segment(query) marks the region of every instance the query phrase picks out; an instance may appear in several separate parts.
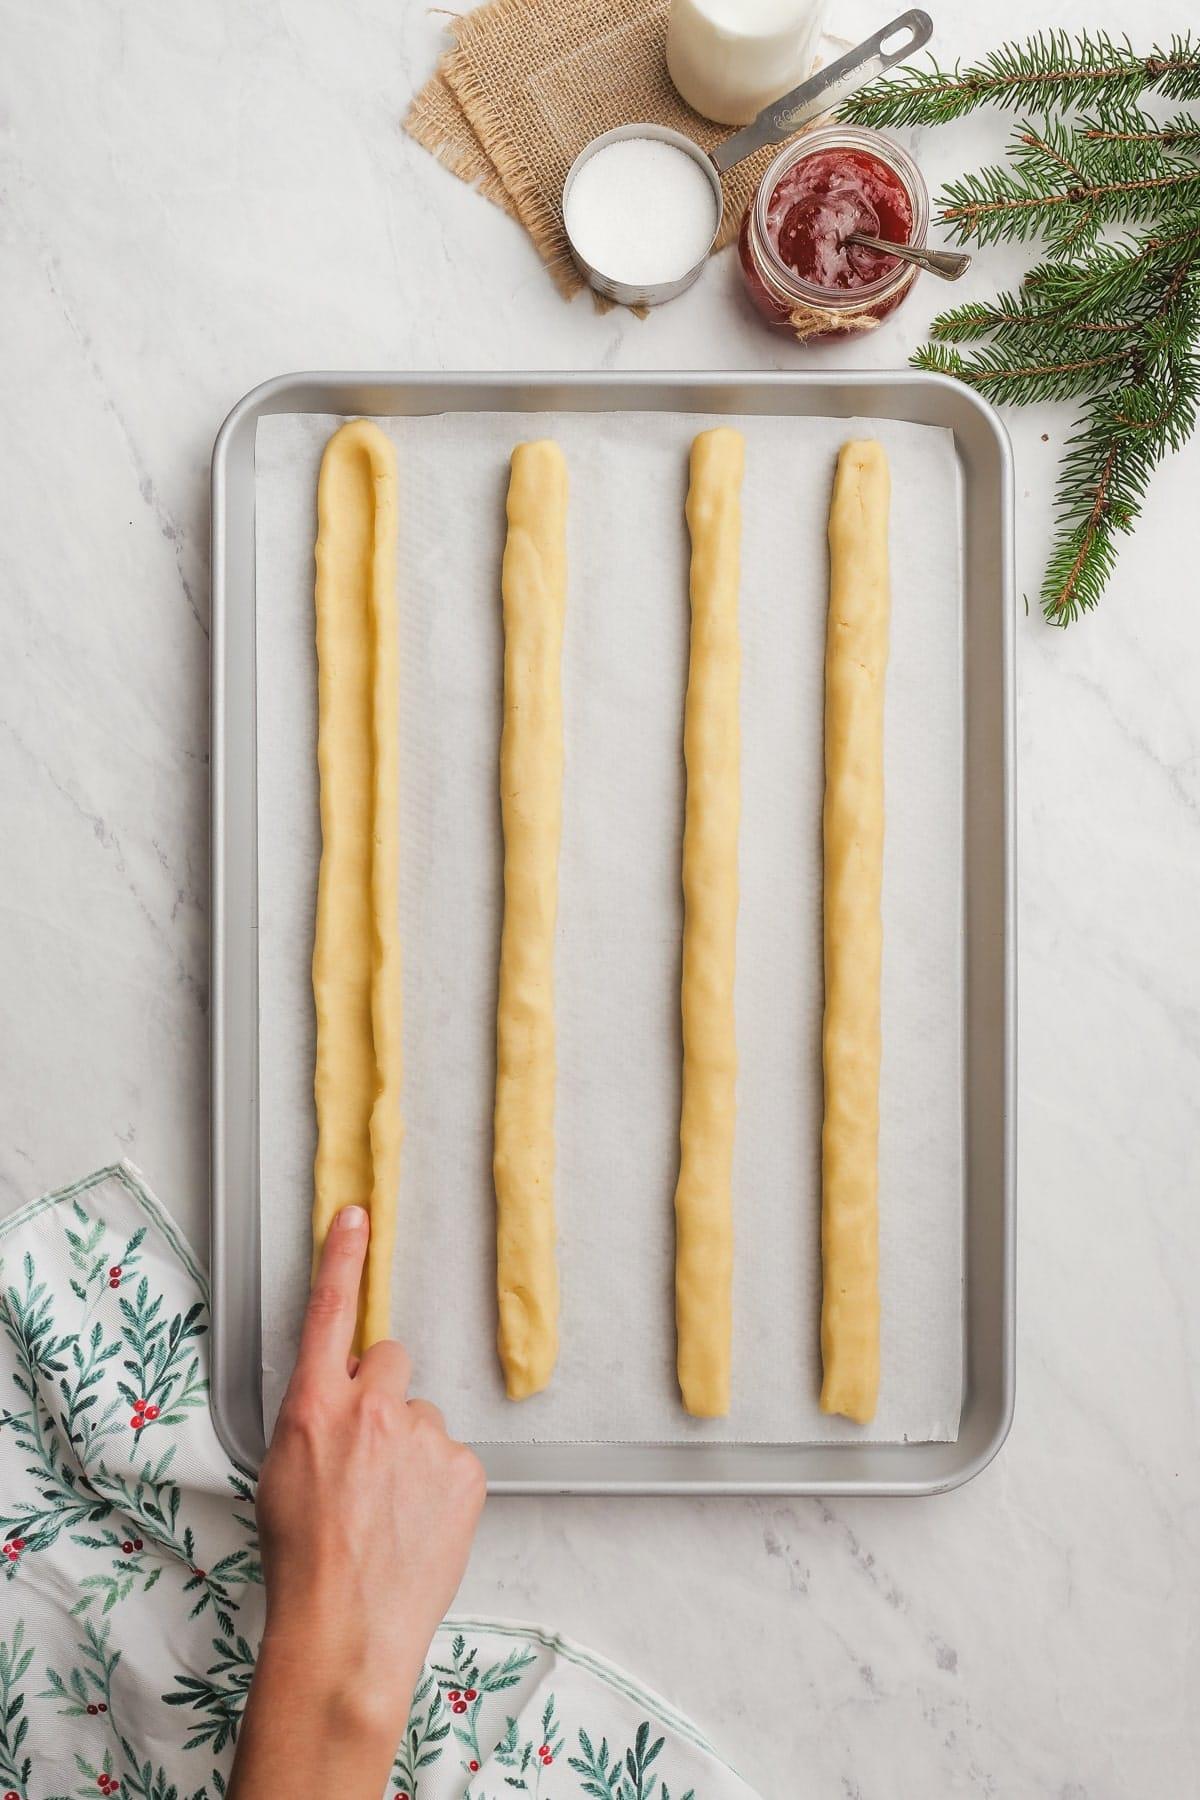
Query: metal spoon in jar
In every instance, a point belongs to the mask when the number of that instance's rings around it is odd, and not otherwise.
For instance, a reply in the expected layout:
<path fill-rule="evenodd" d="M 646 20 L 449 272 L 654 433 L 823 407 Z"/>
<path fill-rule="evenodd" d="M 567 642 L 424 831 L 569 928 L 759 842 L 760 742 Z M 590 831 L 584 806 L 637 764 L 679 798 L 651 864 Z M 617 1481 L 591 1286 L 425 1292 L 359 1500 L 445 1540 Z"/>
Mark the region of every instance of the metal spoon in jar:
<path fill-rule="evenodd" d="M 792 203 L 781 228 L 780 249 L 785 261 L 794 261 L 784 247 L 787 242 L 822 236 L 840 250 L 849 244 L 913 265 L 946 280 L 957 280 L 970 268 L 971 257 L 966 253 L 938 250 L 925 245 L 893 240 L 879 235 L 880 218 L 873 204 L 863 195 L 847 189 L 833 188 L 826 192 L 811 193 Z M 867 278 L 875 279 L 873 270 Z"/>
<path fill-rule="evenodd" d="M 895 242 L 855 231 L 847 234 L 842 242 L 861 246 L 896 258 L 946 280 L 958 280 L 971 266 L 971 256 L 966 253 L 941 250 Z"/>

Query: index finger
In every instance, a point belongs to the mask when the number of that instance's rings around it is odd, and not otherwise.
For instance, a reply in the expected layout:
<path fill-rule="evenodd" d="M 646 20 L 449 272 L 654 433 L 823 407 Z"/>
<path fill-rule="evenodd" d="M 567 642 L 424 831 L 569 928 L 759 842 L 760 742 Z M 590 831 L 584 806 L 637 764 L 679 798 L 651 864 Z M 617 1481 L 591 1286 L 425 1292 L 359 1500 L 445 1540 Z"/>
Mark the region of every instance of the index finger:
<path fill-rule="evenodd" d="M 369 1217 L 364 1208 L 355 1205 L 341 1208 L 331 1224 L 308 1301 L 295 1373 L 325 1376 L 333 1373 L 346 1374 L 356 1328 L 359 1288 L 369 1240 Z"/>

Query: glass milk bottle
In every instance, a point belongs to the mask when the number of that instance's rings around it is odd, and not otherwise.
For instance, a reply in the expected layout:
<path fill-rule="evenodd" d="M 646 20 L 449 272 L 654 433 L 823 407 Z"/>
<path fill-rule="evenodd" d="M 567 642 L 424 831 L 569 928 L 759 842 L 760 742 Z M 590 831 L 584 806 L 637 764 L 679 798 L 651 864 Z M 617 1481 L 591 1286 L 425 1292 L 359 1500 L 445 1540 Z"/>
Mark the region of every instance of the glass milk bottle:
<path fill-rule="evenodd" d="M 749 124 L 768 103 L 798 85 L 812 72 L 825 10 L 825 0 L 672 0 L 666 47 L 669 75 L 682 98 L 705 118 L 733 125 Z"/>

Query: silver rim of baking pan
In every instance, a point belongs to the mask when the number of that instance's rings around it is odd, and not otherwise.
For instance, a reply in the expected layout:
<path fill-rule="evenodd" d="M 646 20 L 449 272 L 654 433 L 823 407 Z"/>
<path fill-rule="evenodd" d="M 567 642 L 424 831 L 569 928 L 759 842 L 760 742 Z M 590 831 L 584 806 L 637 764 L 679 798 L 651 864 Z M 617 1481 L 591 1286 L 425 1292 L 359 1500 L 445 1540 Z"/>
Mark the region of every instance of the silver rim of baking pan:
<path fill-rule="evenodd" d="M 229 414 L 216 439 L 212 462 L 211 801 L 211 1164 L 213 1415 L 223 1445 L 238 1464 L 253 1470 L 262 1458 L 258 1169 L 258 1052 L 254 566 L 254 445 L 258 418 L 283 411 L 386 416 L 468 411 L 629 410 L 840 417 L 890 417 L 952 429 L 962 472 L 964 545 L 964 1365 L 961 1428 L 954 1443 L 677 1444 L 631 1443 L 489 1444 L 478 1446 L 495 1492 L 724 1493 L 926 1495 L 948 1490 L 976 1476 L 1000 1449 L 1012 1422 L 1015 1379 L 1016 1009 L 1013 468 L 1008 434 L 992 406 L 944 375 L 907 371 L 583 374 L 300 373 L 280 376 L 250 391 Z"/>

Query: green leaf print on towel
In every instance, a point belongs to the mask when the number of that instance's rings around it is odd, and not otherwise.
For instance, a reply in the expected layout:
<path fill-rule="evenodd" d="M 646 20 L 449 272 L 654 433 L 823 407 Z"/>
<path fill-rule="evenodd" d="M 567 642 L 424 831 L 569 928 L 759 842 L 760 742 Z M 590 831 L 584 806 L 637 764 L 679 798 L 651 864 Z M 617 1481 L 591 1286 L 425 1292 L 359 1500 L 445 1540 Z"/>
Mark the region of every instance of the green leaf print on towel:
<path fill-rule="evenodd" d="M 36 1202 L 0 1225 L 0 1569 L 4 1635 L 0 1640 L 0 1800 L 223 1800 L 261 1632 L 263 1595 L 251 1478 L 229 1465 L 207 1410 L 208 1295 L 203 1272 L 135 1171 L 123 1164 Z M 396 1755 L 385 1800 L 663 1800 L 755 1800 L 685 1718 L 603 1660 L 550 1632 L 494 1620 L 468 1620 L 439 1628 Z"/>

